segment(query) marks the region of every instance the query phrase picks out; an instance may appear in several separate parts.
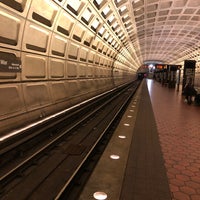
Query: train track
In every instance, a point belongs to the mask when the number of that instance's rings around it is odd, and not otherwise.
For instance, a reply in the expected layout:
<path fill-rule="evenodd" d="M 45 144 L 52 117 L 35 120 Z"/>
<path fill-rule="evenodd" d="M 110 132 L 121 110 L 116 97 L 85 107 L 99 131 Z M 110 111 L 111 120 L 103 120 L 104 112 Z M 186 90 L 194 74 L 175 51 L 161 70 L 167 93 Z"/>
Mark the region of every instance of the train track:
<path fill-rule="evenodd" d="M 78 196 L 78 192 L 83 187 L 84 183 L 91 172 L 107 143 L 112 135 L 112 131 L 120 117 L 123 109 L 127 104 L 139 85 L 139 81 L 134 81 L 133 83 L 119 88 L 96 98 L 55 117 L 23 131 L 3 141 L 0 150 L 1 161 L 0 174 L 0 197 L 2 200 L 23 199 L 67 199 L 75 199 L 74 195 Z"/>

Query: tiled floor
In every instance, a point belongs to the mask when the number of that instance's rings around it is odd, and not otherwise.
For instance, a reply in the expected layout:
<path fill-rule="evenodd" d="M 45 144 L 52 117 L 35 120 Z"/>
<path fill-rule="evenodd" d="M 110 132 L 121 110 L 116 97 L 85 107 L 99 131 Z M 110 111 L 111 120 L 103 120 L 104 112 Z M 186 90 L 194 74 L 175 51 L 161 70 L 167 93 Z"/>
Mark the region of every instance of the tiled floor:
<path fill-rule="evenodd" d="M 184 99 L 181 93 L 181 86 L 179 92 L 176 91 L 176 89 L 170 89 L 161 85 L 161 84 L 150 79 L 147 79 L 147 82 L 152 104 L 157 125 L 158 132 L 162 150 L 165 162 L 166 169 L 173 200 L 200 200 L 200 106 L 190 105 L 184 103 Z"/>

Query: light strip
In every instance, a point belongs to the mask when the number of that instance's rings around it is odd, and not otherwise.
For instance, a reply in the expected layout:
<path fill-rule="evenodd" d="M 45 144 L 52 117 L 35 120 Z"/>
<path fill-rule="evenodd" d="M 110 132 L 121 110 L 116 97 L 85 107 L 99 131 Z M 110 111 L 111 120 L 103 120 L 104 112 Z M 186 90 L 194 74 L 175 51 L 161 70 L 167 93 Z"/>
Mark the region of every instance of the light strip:
<path fill-rule="evenodd" d="M 1 142 L 11 137 L 16 135 L 33 127 L 41 124 L 49 120 L 54 118 L 67 112 L 82 105 L 100 97 L 113 91 L 115 89 L 111 89 L 113 90 L 108 91 L 94 97 L 84 101 L 69 108 L 57 113 L 43 119 L 31 124 L 26 126 L 22 128 L 12 132 L 8 134 L 1 137 L 0 138 L 0 142 Z"/>

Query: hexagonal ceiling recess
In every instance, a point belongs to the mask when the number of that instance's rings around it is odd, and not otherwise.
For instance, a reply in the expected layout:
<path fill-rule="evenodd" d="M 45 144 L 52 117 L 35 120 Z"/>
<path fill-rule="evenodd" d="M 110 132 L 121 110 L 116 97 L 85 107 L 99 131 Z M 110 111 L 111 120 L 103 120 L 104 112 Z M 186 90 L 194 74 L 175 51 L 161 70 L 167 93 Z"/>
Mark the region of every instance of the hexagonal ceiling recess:
<path fill-rule="evenodd" d="M 151 61 L 172 64 L 180 64 L 187 59 L 200 60 L 199 54 L 200 42 L 200 0 L 115 0 L 118 4 L 118 9 L 124 10 L 126 9 L 121 7 L 127 7 L 129 17 L 126 20 L 122 18 L 123 23 L 124 23 L 129 36 L 130 41 L 137 51 L 135 51 L 139 60 L 141 64 Z"/>

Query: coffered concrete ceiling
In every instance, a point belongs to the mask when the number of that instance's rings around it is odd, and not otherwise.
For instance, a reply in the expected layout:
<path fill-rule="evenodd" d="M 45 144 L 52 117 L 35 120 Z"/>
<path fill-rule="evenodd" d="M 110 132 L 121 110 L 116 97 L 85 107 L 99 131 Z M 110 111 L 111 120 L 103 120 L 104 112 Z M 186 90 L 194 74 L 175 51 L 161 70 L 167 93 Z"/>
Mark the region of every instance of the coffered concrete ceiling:
<path fill-rule="evenodd" d="M 141 64 L 144 63 L 153 61 L 172 64 L 180 64 L 186 59 L 191 59 L 196 60 L 198 66 L 198 60 L 200 60 L 199 54 L 200 42 L 200 0 L 123 0 L 116 0 L 115 3 L 119 10 L 129 36 L 129 41 L 136 50 L 137 57 L 139 58 Z"/>

